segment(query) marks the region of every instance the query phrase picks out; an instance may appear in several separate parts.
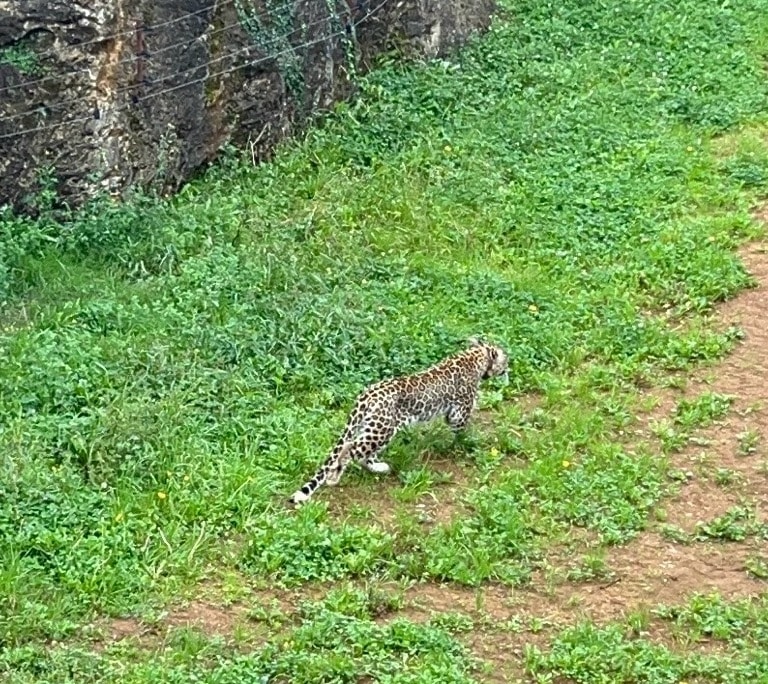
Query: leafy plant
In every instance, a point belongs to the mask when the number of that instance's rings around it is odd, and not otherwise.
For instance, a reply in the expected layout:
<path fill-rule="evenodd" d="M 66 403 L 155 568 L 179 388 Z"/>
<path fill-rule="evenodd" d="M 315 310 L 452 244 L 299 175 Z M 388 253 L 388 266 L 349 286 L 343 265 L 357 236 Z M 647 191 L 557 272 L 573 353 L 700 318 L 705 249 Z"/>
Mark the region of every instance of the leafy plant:
<path fill-rule="evenodd" d="M 6 64 L 14 67 L 21 73 L 28 76 L 34 76 L 42 73 L 42 67 L 38 56 L 30 46 L 18 43 L 3 47 L 0 51 L 0 64 Z"/>
<path fill-rule="evenodd" d="M 746 568 L 749 574 L 758 579 L 768 580 L 768 560 L 764 557 L 760 555 L 757 555 L 750 558 L 746 561 Z"/>
<path fill-rule="evenodd" d="M 739 436 L 739 445 L 738 454 L 742 456 L 746 456 L 755 452 L 760 441 L 761 437 L 759 432 L 753 429 L 748 429 Z"/>
<path fill-rule="evenodd" d="M 675 452 L 683 448 L 691 439 L 691 434 L 694 429 L 704 427 L 725 416 L 733 401 L 733 398 L 715 393 L 707 392 L 691 400 L 684 399 L 680 401 L 675 410 L 672 421 L 663 421 L 654 426 L 654 432 L 660 439 L 665 452 Z"/>
<path fill-rule="evenodd" d="M 759 621 L 733 625 L 730 621 L 746 613 L 743 605 L 729 606 L 721 602 L 716 609 L 721 615 L 708 611 L 695 617 L 686 611 L 683 620 L 688 621 L 692 619 L 707 630 L 724 630 L 720 633 L 738 644 L 737 633 L 748 637 L 737 657 L 731 654 L 681 653 L 645 638 L 638 638 L 626 634 L 624 626 L 619 624 L 605 626 L 583 623 L 558 634 L 546 652 L 536 647 L 528 647 L 526 654 L 526 666 L 535 681 L 548 681 L 558 677 L 581 683 L 594 682 L 666 682 L 673 683 L 697 679 L 746 683 L 764 677 L 768 671 L 764 647 L 764 606 L 756 608 Z"/>
<path fill-rule="evenodd" d="M 443 629 L 433 625 L 419 625 L 399 619 L 383 624 L 320 607 L 317 611 L 284 633 L 270 638 L 267 643 L 244 654 L 225 644 L 224 640 L 206 637 L 200 632 L 186 628 L 175 629 L 169 636 L 166 649 L 151 654 L 120 645 L 98 653 L 71 647 L 47 649 L 30 645 L 0 652 L 0 675 L 12 684 L 42 679 L 54 681 L 110 682 L 116 678 L 138 684 L 153 682 L 199 681 L 208 684 L 217 683 L 287 681 L 300 683 L 356 681 L 366 677 L 395 682 L 449 682 L 453 684 L 469 684 L 476 681 L 473 675 L 477 665 L 463 647 Z"/>
<path fill-rule="evenodd" d="M 568 580 L 574 582 L 586 582 L 609 579 L 613 574 L 605 560 L 604 553 L 598 552 L 586 555 L 579 564 L 569 569 L 567 576 Z"/>
<path fill-rule="evenodd" d="M 701 522 L 697 524 L 693 537 L 697 540 L 715 539 L 725 541 L 740 541 L 749 536 L 757 534 L 768 537 L 768 528 L 763 524 L 758 523 L 752 510 L 743 506 L 735 506 L 722 515 L 708 522 Z"/>
<path fill-rule="evenodd" d="M 682 400 L 678 405 L 675 412 L 675 423 L 683 428 L 689 430 L 696 427 L 703 427 L 725 416 L 733 401 L 733 397 L 726 396 L 715 393 L 707 392 L 692 400 Z"/>

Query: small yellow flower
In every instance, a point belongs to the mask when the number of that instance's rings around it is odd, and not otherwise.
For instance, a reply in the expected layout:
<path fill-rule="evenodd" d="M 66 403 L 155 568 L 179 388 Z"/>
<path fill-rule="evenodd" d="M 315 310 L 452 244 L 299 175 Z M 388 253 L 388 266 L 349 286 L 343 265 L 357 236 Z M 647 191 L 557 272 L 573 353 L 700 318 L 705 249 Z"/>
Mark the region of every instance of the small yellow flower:
<path fill-rule="evenodd" d="M 452 151 L 452 147 L 449 145 L 445 145 L 444 147 L 444 151 L 445 153 L 449 153 Z"/>
<path fill-rule="evenodd" d="M 686 150 L 688 151 L 686 152 L 691 152 L 695 149 L 691 146 L 687 146 Z"/>
<path fill-rule="evenodd" d="M 563 460 L 562 463 L 563 468 L 567 468 L 571 465 L 570 461 L 566 460 Z"/>
<path fill-rule="evenodd" d="M 166 493 L 162 491 L 158 491 L 157 494 L 157 498 L 161 500 L 163 500 L 167 498 L 167 494 Z"/>
<path fill-rule="evenodd" d="M 534 313 L 538 312 L 538 308 L 535 304 L 531 304 L 528 306 L 528 310 L 533 313 Z"/>
<path fill-rule="evenodd" d="M 189 475 L 185 475 L 183 479 L 184 482 L 189 482 L 190 478 L 190 476 Z"/>
<path fill-rule="evenodd" d="M 499 455 L 499 452 L 497 448 L 493 447 L 492 447 L 490 451 L 491 456 L 495 457 Z"/>
<path fill-rule="evenodd" d="M 124 519 L 124 515 L 123 512 L 118 512 L 114 519 L 115 521 L 119 523 L 120 522 Z"/>

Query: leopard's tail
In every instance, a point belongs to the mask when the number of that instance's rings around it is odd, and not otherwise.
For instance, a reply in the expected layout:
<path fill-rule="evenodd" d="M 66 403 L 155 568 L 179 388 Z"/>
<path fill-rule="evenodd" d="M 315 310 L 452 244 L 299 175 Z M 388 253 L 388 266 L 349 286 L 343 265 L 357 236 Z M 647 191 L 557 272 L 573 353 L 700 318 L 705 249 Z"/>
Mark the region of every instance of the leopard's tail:
<path fill-rule="evenodd" d="M 351 460 L 350 451 L 355 440 L 358 436 L 362 427 L 361 413 L 357 411 L 353 411 L 348 419 L 341 436 L 328 457 L 312 477 L 299 489 L 290 496 L 289 502 L 293 504 L 299 504 L 307 501 L 318 488 L 327 482 L 330 485 L 338 483 L 339 478 Z"/>
<path fill-rule="evenodd" d="M 334 448 L 332 452 L 323 464 L 316 472 L 311 479 L 306 482 L 303 486 L 291 495 L 289 502 L 295 505 L 308 501 L 317 489 L 329 480 L 329 474 L 333 480 L 334 474 L 337 482 L 340 475 L 349 463 L 349 452 L 352 447 L 352 441 L 342 438 Z M 335 480 L 329 483 L 335 484 Z"/>

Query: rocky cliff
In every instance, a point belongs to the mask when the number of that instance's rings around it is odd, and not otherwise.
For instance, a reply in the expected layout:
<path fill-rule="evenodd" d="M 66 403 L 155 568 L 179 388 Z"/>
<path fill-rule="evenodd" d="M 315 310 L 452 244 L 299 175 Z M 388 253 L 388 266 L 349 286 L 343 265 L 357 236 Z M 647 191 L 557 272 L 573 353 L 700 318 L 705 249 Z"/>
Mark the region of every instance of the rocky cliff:
<path fill-rule="evenodd" d="M 132 186 L 168 193 L 174 191 L 229 143 L 247 147 L 255 160 L 265 157 L 278 141 L 298 129 L 312 115 L 351 93 L 354 74 L 364 72 L 380 53 L 394 45 L 427 57 L 442 55 L 488 24 L 493 0 L 175 0 L 0 0 L 0 203 L 31 211 L 30 199 L 43 187 L 53 189 L 72 206 L 101 191 L 119 195 Z"/>

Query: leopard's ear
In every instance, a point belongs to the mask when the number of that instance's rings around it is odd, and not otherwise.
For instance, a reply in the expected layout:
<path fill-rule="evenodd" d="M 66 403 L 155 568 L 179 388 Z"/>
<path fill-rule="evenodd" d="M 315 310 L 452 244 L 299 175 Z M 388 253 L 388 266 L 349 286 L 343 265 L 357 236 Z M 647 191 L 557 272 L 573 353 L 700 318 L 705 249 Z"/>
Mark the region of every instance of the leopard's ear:
<path fill-rule="evenodd" d="M 484 345 L 483 341 L 479 338 L 473 336 L 468 339 L 468 343 L 470 347 L 475 347 L 482 346 Z"/>

